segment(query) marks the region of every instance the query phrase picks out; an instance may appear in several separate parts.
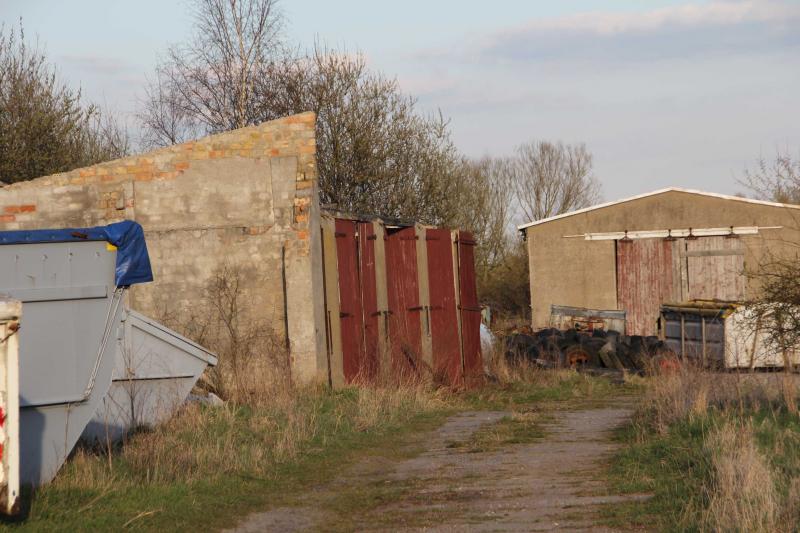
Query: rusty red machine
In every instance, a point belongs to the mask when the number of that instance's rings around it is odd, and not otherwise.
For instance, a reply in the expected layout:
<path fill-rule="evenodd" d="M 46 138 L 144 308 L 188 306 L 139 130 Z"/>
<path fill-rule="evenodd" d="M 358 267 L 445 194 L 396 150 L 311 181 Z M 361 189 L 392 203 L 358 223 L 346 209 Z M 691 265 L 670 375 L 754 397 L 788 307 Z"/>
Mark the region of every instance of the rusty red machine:
<path fill-rule="evenodd" d="M 322 245 L 323 249 L 327 353 L 330 385 L 334 386 L 388 379 L 421 378 L 452 386 L 468 386 L 482 380 L 483 370 L 480 342 L 480 307 L 477 297 L 474 260 L 475 239 L 469 232 L 388 221 L 380 218 L 327 214 L 322 216 Z"/>

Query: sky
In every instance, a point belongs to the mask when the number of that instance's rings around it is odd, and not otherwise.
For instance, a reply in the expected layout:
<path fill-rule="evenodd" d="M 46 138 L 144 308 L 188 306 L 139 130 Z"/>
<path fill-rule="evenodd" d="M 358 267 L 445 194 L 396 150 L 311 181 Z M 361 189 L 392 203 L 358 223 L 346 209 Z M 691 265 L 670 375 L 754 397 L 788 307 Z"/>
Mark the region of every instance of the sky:
<path fill-rule="evenodd" d="M 723 193 L 744 192 L 737 182 L 758 157 L 773 157 L 778 150 L 800 155 L 800 0 L 718 0 L 714 1 L 624 0 L 493 0 L 407 0 L 403 2 L 356 0 L 282 0 L 287 40 L 308 48 L 316 41 L 364 53 L 370 67 L 397 78 L 403 90 L 417 97 L 420 110 L 449 116 L 454 142 L 469 157 L 510 155 L 523 142 L 543 140 L 585 143 L 594 156 L 594 173 L 603 185 L 603 199 L 612 200 L 669 186 L 685 187 Z M 80 87 L 86 97 L 128 117 L 136 110 L 145 83 L 168 45 L 186 40 L 192 31 L 189 0 L 0 0 L 0 23 L 13 26 L 21 17 L 28 37 L 38 39 L 66 82 Z"/>

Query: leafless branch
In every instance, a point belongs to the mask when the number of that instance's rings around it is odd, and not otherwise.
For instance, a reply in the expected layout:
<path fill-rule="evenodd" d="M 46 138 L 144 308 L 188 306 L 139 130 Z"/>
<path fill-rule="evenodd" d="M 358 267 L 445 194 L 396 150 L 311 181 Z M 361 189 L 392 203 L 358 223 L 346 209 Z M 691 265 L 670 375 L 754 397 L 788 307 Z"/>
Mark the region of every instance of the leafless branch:
<path fill-rule="evenodd" d="M 591 205 L 600 199 L 599 183 L 592 174 L 592 156 L 584 144 L 568 145 L 562 143 L 537 142 L 520 145 L 517 150 L 517 156 L 515 161 L 513 182 L 519 207 L 527 220 L 538 220 Z"/>

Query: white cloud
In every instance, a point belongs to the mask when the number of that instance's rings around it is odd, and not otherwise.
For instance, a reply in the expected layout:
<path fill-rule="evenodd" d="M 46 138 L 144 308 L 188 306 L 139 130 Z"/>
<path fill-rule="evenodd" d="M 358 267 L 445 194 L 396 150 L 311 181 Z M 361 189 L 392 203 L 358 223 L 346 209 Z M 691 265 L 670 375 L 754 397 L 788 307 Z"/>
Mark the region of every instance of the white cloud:
<path fill-rule="evenodd" d="M 69 54 L 58 57 L 58 64 L 66 67 L 72 69 L 101 76 L 111 76 L 125 74 L 131 72 L 135 67 L 120 57 L 112 57 L 100 55 L 86 55 Z"/>
<path fill-rule="evenodd" d="M 750 22 L 779 22 L 787 19 L 800 17 L 800 5 L 765 0 L 751 1 L 718 1 L 705 4 L 690 4 L 673 6 L 649 11 L 626 13 L 611 13 L 605 12 L 581 13 L 569 16 L 533 21 L 511 32 L 564 31 L 587 33 L 593 33 L 597 35 L 615 35 L 623 33 L 657 31 L 666 27 L 692 27 L 712 25 L 733 25 Z"/>
<path fill-rule="evenodd" d="M 751 162 L 763 146 L 768 150 L 776 143 L 798 145 L 798 102 L 800 42 L 800 1 L 715 1 L 703 4 L 697 3 L 630 13 L 588 13 L 552 18 L 542 18 L 461 38 L 440 49 L 422 51 L 406 59 L 406 74 L 399 79 L 421 97 L 420 102 L 426 108 L 438 108 L 451 117 L 456 141 L 470 155 L 509 153 L 513 146 L 530 139 L 555 139 L 586 142 L 596 156 L 597 170 L 609 199 L 667 185 L 693 186 L 723 192 L 735 192 L 734 175 Z"/>
<path fill-rule="evenodd" d="M 648 61 L 717 53 L 757 53 L 777 47 L 800 46 L 800 1 L 760 0 L 716 1 L 703 4 L 683 4 L 670 7 L 634 12 L 587 12 L 561 17 L 536 19 L 514 26 L 492 30 L 466 40 L 470 44 L 420 52 L 413 57 L 415 61 L 439 62 L 445 60 L 476 63 L 519 62 L 531 64 L 573 59 L 591 66 L 619 64 L 629 61 Z"/>

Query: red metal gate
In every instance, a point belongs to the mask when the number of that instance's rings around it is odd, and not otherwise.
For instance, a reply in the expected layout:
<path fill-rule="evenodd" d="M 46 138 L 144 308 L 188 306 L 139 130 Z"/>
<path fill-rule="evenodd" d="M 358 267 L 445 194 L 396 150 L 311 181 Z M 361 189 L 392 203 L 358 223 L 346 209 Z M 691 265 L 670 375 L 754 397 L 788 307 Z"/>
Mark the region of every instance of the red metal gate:
<path fill-rule="evenodd" d="M 376 271 L 375 242 L 376 238 L 372 222 L 358 222 L 358 239 L 360 254 L 360 283 L 363 317 L 364 337 L 363 344 L 364 354 L 362 372 L 365 378 L 372 379 L 377 376 L 380 346 L 379 327 L 380 312 L 377 300 Z"/>
<path fill-rule="evenodd" d="M 389 337 L 392 362 L 395 370 L 402 376 L 406 376 L 419 373 L 422 362 L 421 329 L 419 294 L 415 228 L 409 227 L 389 232 L 385 244 L 388 306 L 389 310 Z"/>
<path fill-rule="evenodd" d="M 361 297 L 358 252 L 358 244 L 356 238 L 357 223 L 350 220 L 335 219 L 335 230 L 339 286 L 340 314 L 343 368 L 344 377 L 347 382 L 351 382 L 359 377 L 361 369 L 364 350 L 363 333 L 363 306 Z"/>
<path fill-rule="evenodd" d="M 476 277 L 474 263 L 474 247 L 476 243 L 471 233 L 459 230 L 457 239 L 458 259 L 458 273 L 461 331 L 461 339 L 464 375 L 466 383 L 475 383 L 483 374 L 480 340 L 481 309 L 478 301 L 476 287 Z"/>
<path fill-rule="evenodd" d="M 426 229 L 426 246 L 427 250 L 430 306 L 428 310 L 428 318 L 431 330 L 434 379 L 438 382 L 453 384 L 459 383 L 462 375 L 461 355 L 458 332 L 458 315 L 456 304 L 453 252 L 450 229 Z"/>
<path fill-rule="evenodd" d="M 384 224 L 330 217 L 322 228 L 327 248 L 335 249 L 335 255 L 324 258 L 326 279 L 337 283 L 326 290 L 326 304 L 329 315 L 327 326 L 332 382 L 337 385 L 374 379 L 379 375 L 393 375 L 401 379 L 433 375 L 435 382 L 448 384 L 473 383 L 482 375 L 482 359 L 480 351 L 480 311 L 475 287 L 474 242 L 470 233 L 431 228 L 424 230 L 420 227 L 386 228 Z"/>

